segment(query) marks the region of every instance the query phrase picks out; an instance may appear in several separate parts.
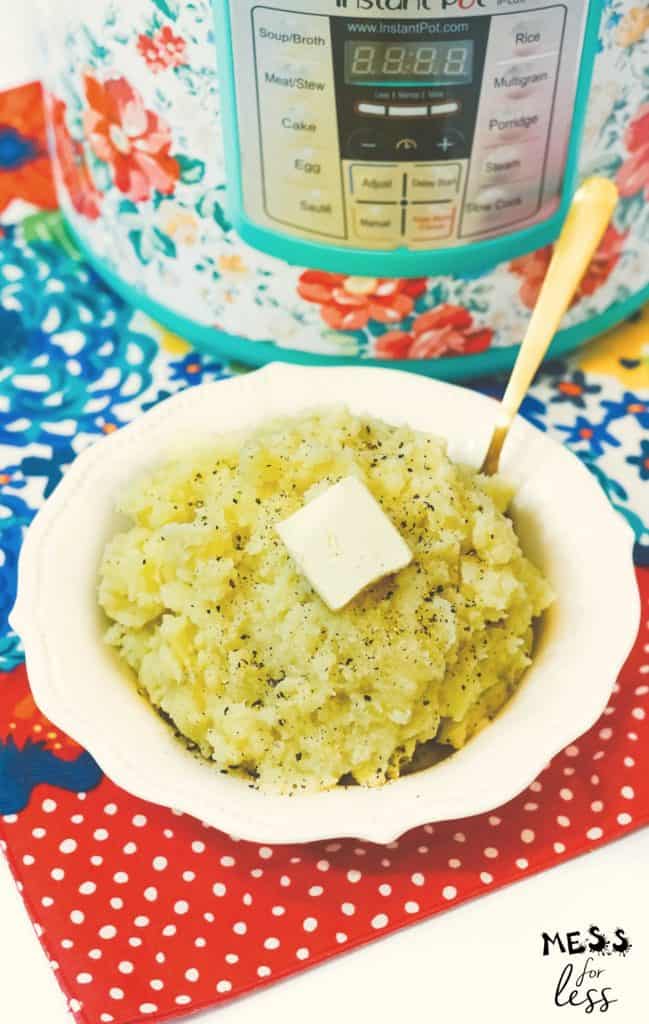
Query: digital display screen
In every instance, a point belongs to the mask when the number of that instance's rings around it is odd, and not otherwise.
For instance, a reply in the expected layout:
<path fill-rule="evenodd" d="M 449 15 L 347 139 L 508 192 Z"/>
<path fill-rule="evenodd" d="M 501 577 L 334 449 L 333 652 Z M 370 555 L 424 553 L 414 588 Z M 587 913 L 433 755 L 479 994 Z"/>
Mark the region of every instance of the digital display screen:
<path fill-rule="evenodd" d="M 408 42 L 398 44 L 390 41 L 361 42 L 356 40 L 345 42 L 345 77 L 347 84 L 358 85 L 414 84 L 457 85 L 471 84 L 473 77 L 474 55 L 474 41 L 426 43 Z"/>

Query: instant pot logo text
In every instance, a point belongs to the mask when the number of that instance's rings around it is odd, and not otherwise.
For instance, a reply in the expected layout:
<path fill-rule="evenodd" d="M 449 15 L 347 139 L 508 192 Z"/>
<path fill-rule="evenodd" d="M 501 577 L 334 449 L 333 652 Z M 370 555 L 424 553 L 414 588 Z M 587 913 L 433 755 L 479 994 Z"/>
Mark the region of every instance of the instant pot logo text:
<path fill-rule="evenodd" d="M 487 0 L 336 0 L 336 7 L 344 9 L 371 10 L 397 12 L 431 12 L 453 10 L 464 12 L 477 8 L 485 9 L 487 5 Z"/>

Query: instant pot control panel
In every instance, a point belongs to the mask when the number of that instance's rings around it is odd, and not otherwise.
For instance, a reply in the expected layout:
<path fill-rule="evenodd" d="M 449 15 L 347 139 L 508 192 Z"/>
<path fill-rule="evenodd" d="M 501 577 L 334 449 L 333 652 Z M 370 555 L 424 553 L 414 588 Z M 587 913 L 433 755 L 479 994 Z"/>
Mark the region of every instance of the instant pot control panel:
<path fill-rule="evenodd" d="M 290 240 L 345 250 L 417 253 L 473 245 L 546 222 L 561 206 L 574 119 L 590 5 L 587 0 L 559 2 L 532 0 L 286 0 L 227 0 L 234 90 L 239 218 L 261 248 L 268 248 L 269 233 L 286 241 L 291 259 Z"/>

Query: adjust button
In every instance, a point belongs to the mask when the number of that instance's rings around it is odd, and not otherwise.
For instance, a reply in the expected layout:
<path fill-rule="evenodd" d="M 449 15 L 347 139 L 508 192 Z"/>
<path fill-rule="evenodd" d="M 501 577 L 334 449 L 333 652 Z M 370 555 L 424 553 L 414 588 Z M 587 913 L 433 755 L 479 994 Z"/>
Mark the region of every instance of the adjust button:
<path fill-rule="evenodd" d="M 437 164 L 417 164 L 413 166 L 408 175 L 408 184 L 407 197 L 412 202 L 434 202 L 446 201 L 454 199 L 458 193 L 461 181 L 461 164 L 449 162 Z"/>
<path fill-rule="evenodd" d="M 385 165 L 375 164 L 357 164 L 351 166 L 351 180 L 354 199 L 358 200 L 375 202 L 385 201 L 396 202 L 402 198 L 404 175 L 398 164 Z"/>
<path fill-rule="evenodd" d="M 400 206 L 380 205 L 359 205 L 354 208 L 354 221 L 357 237 L 368 242 L 381 242 L 396 245 L 401 235 L 401 229 L 402 211 Z"/>

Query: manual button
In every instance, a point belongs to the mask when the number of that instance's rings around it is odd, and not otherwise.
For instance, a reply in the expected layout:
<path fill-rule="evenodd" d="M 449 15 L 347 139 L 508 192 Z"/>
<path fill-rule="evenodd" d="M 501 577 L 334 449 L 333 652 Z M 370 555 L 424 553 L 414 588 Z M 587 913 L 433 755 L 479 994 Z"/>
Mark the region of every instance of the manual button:
<path fill-rule="evenodd" d="M 354 211 L 354 221 L 357 237 L 365 241 L 397 244 L 401 234 L 401 224 L 402 212 L 400 206 L 373 204 L 357 204 Z"/>
<path fill-rule="evenodd" d="M 461 178 L 461 165 L 457 163 L 443 163 L 439 164 L 421 164 L 414 165 L 408 174 L 408 184 L 407 197 L 412 202 L 436 202 L 451 200 L 455 198 L 459 190 Z"/>
<path fill-rule="evenodd" d="M 351 166 L 351 176 L 352 192 L 355 199 L 362 201 L 396 202 L 402 198 L 403 190 L 403 172 L 397 164 L 385 165 L 367 164 L 357 164 Z"/>

